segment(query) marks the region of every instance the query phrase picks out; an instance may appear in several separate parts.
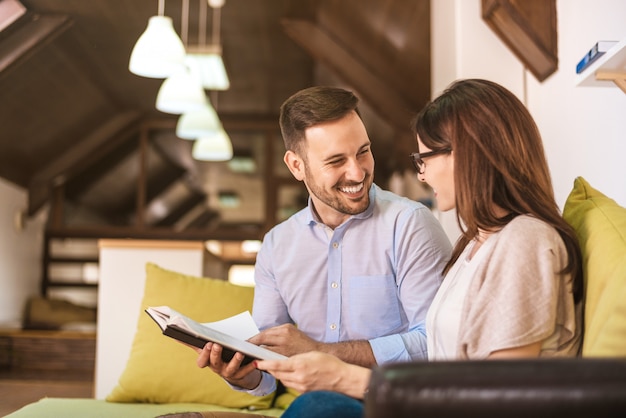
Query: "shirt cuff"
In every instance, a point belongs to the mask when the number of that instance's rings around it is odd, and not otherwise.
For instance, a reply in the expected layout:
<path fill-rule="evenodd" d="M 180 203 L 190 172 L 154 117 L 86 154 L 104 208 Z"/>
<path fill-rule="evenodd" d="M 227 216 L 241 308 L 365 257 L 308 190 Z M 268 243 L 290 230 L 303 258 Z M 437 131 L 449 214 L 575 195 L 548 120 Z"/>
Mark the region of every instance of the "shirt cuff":
<path fill-rule="evenodd" d="M 403 362 L 427 359 L 427 346 L 425 332 L 421 323 L 412 330 L 404 334 L 396 334 L 369 340 L 374 356 L 378 365 L 395 362 Z"/>
<path fill-rule="evenodd" d="M 261 380 L 259 384 L 256 388 L 252 389 L 247 389 L 234 385 L 233 385 L 224 379 L 225 382 L 234 390 L 240 392 L 244 392 L 256 396 L 265 396 L 275 392 L 276 388 L 276 382 L 275 378 L 268 373 L 262 371 L 262 376 Z"/>

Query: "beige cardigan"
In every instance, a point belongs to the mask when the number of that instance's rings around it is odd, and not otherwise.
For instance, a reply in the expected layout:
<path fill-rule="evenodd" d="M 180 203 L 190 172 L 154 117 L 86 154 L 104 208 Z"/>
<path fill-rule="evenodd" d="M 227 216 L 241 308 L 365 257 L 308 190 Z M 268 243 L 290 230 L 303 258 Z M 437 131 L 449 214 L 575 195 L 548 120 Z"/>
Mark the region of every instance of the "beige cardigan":
<path fill-rule="evenodd" d="M 462 359 L 483 359 L 493 351 L 522 346 L 553 337 L 557 342 L 555 347 L 542 350 L 540 357 L 575 356 L 579 350 L 582 334 L 581 329 L 582 308 L 580 302 L 576 307 L 573 300 L 571 276 L 558 274 L 567 261 L 567 254 L 563 243 L 556 230 L 544 222 L 532 217 L 524 215 L 517 217 L 498 233 L 489 237 L 482 249 L 490 251 L 483 259 L 477 269 L 465 299 L 459 331 L 458 355 Z"/>

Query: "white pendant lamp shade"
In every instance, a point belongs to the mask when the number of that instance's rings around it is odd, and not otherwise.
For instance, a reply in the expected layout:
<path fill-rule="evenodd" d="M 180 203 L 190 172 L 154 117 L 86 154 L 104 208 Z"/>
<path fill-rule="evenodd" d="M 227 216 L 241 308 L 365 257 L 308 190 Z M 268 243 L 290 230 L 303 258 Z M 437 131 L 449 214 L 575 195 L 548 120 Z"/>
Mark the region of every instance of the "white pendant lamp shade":
<path fill-rule="evenodd" d="M 156 102 L 156 108 L 160 111 L 173 114 L 183 114 L 191 111 L 198 110 L 207 105 L 208 101 L 205 93 L 199 81 L 193 77 L 185 67 L 181 68 L 165 80 L 159 90 Z"/>
<path fill-rule="evenodd" d="M 221 55 L 221 48 L 215 44 L 214 46 L 204 47 L 189 48 L 189 52 L 186 57 L 185 62 L 189 69 L 192 75 L 199 79 L 204 88 L 210 90 L 227 90 L 230 88 L 229 79 Z"/>
<path fill-rule="evenodd" d="M 192 155 L 196 160 L 207 161 L 225 161 L 230 160 L 233 156 L 233 151 L 230 139 L 224 130 L 221 129 L 211 136 L 199 138 L 194 144 L 192 150 Z"/>
<path fill-rule="evenodd" d="M 166 78 L 175 72 L 177 68 L 181 67 L 184 63 L 186 54 L 184 45 L 179 37 L 174 30 L 171 18 L 166 16 L 152 16 L 149 20 L 147 28 L 138 40 L 134 47 L 130 57 L 129 70 L 136 75 L 153 78 Z"/>
<path fill-rule="evenodd" d="M 201 137 L 207 137 L 213 135 L 214 133 L 223 128 L 216 112 L 211 104 L 208 101 L 207 104 L 198 110 L 187 112 L 181 115 L 178 120 L 176 128 L 176 135 L 180 138 L 194 140 Z"/>

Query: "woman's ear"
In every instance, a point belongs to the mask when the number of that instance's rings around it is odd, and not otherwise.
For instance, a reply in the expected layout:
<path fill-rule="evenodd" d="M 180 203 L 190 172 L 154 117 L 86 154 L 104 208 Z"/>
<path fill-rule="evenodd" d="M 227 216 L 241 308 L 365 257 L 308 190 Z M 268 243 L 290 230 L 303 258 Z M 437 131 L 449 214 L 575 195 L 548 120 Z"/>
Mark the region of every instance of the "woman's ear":
<path fill-rule="evenodd" d="M 287 150 L 284 156 L 284 161 L 290 171 L 295 178 L 299 181 L 303 181 L 305 176 L 304 163 L 302 159 L 294 152 L 290 150 Z"/>

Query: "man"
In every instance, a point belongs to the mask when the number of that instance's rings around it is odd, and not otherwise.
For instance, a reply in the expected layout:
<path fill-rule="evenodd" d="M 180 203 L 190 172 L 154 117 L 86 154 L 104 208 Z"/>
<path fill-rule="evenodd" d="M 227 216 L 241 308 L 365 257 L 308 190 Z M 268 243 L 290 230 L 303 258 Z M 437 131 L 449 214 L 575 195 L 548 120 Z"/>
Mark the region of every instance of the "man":
<path fill-rule="evenodd" d="M 424 325 L 426 312 L 441 282 L 443 269 L 450 256 L 451 246 L 439 223 L 425 206 L 381 189 L 373 183 L 374 167 L 371 144 L 357 107 L 358 99 L 350 91 L 328 87 L 312 87 L 296 93 L 281 105 L 280 125 L 286 148 L 284 160 L 294 177 L 305 184 L 310 196 L 308 206 L 268 232 L 258 255 L 255 270 L 255 292 L 253 316 L 262 332 L 249 341 L 286 355 L 315 350 L 330 353 L 347 362 L 367 367 L 388 362 L 427 358 Z M 253 363 L 240 368 L 243 356 L 240 352 L 228 363 L 221 362 L 221 346 L 209 343 L 200 353 L 197 363 L 201 367 L 208 366 L 232 385 L 256 395 L 266 395 L 276 389 L 273 377 L 256 369 Z"/>

